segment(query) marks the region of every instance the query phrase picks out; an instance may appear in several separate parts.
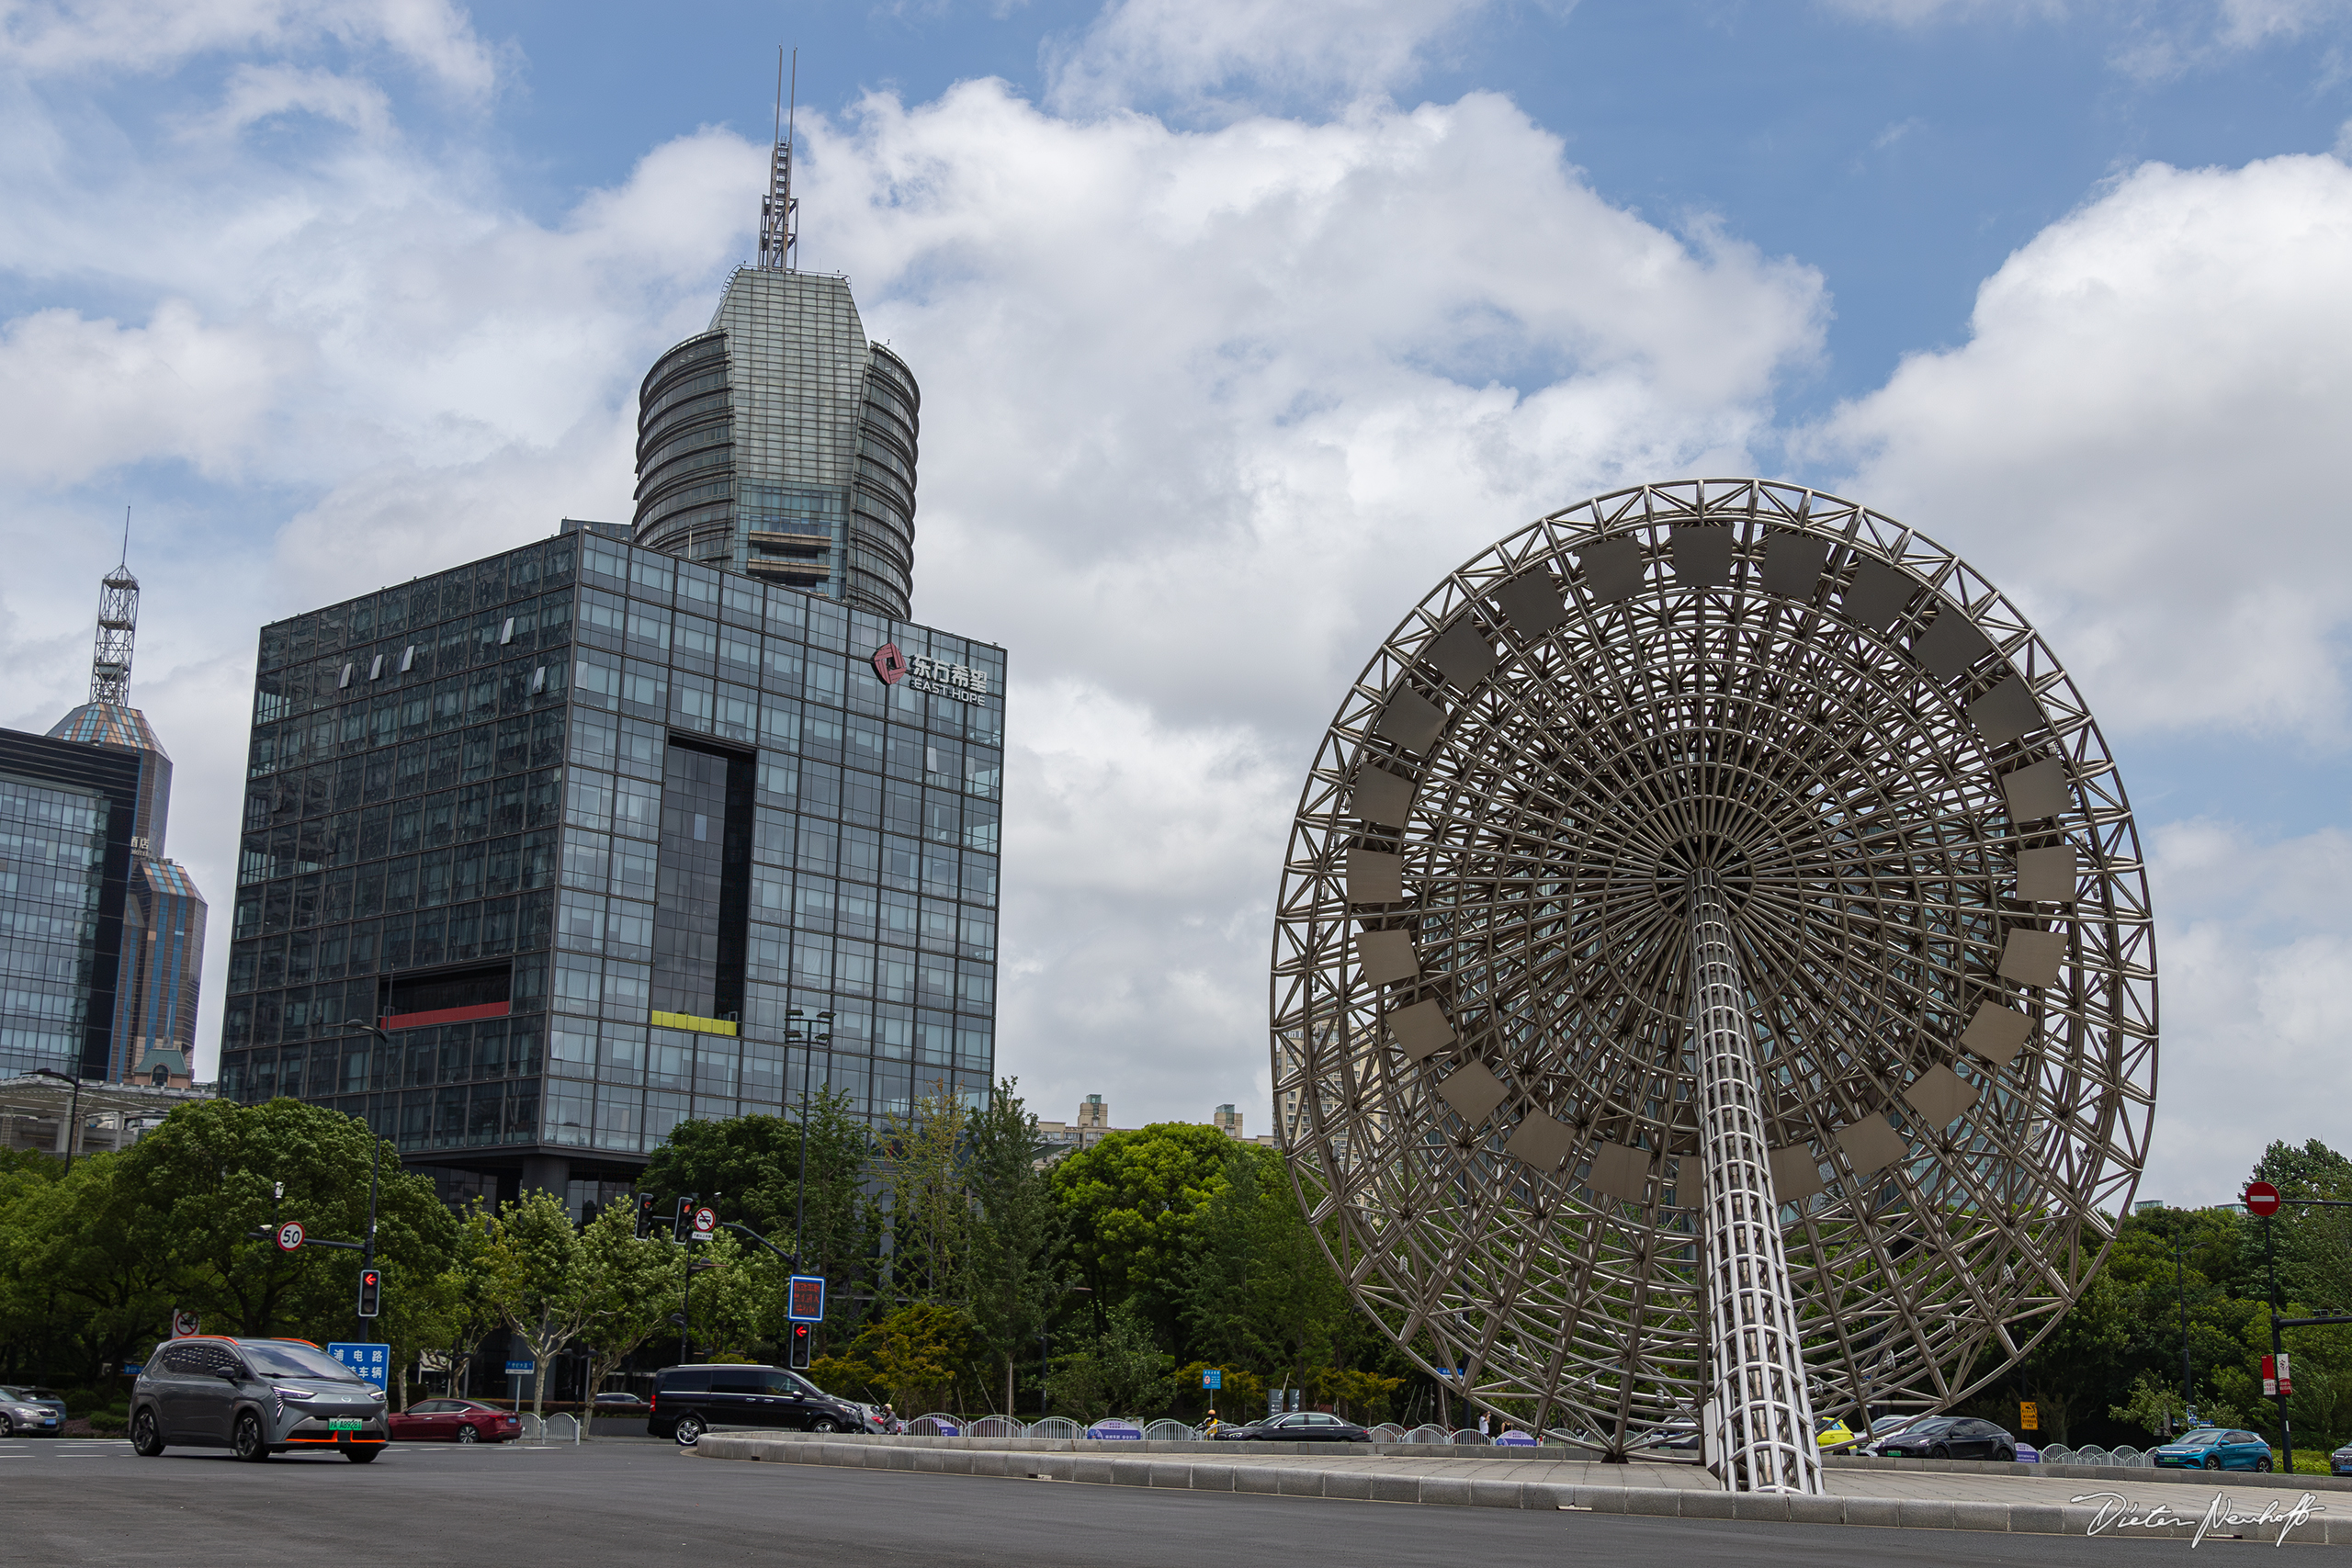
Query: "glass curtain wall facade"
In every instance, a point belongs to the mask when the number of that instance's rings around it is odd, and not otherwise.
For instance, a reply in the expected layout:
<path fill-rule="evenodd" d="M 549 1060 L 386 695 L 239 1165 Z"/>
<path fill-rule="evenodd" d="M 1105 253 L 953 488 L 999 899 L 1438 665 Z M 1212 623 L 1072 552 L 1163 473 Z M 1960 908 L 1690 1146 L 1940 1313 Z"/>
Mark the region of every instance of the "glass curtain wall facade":
<path fill-rule="evenodd" d="M 783 1111 L 808 1084 L 847 1091 L 857 1113 L 879 1119 L 938 1083 L 977 1098 L 992 1075 L 1003 650 L 581 530 L 264 629 L 223 1043 L 221 1092 L 249 1102 L 288 1093 L 365 1115 L 416 1164 L 442 1168 L 447 1192 L 510 1192 L 530 1161 L 535 1184 L 625 1181 L 681 1119 Z M 885 682 L 873 658 L 887 644 L 957 678 Z M 338 1026 L 382 1017 L 390 1049 Z"/>
<path fill-rule="evenodd" d="M 647 547 L 779 583 L 901 621 L 910 613 L 920 390 L 908 366 L 887 347 L 867 342 L 846 278 L 750 267 L 735 273 L 707 331 L 672 348 L 650 369 L 640 389 L 635 537 Z"/>
<path fill-rule="evenodd" d="M 133 867 L 132 841 L 142 765 L 137 754 L 119 748 L 92 746 L 0 729 L 0 1077 L 42 1069 L 103 1080 L 114 1057 L 127 890 Z"/>

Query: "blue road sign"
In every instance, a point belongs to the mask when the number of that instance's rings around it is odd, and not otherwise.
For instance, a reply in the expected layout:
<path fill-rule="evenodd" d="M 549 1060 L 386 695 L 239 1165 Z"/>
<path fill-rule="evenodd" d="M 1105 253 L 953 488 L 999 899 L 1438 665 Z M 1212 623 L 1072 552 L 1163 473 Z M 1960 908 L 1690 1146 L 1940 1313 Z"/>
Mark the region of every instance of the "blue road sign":
<path fill-rule="evenodd" d="M 327 1347 L 329 1355 L 379 1389 L 386 1387 L 389 1369 L 389 1347 L 380 1343 L 333 1342 Z"/>
<path fill-rule="evenodd" d="M 1222 1374 L 1220 1369 L 1204 1369 L 1202 1375 L 1202 1386 L 1205 1389 L 1216 1390 L 1222 1387 Z"/>
<path fill-rule="evenodd" d="M 824 1319 L 825 1280 L 820 1277 L 794 1275 L 788 1279 L 787 1321 L 817 1323 Z"/>
<path fill-rule="evenodd" d="M 535 1364 L 534 1360 L 508 1360 L 505 1365 L 505 1371 L 510 1375 L 529 1375 L 535 1371 Z"/>

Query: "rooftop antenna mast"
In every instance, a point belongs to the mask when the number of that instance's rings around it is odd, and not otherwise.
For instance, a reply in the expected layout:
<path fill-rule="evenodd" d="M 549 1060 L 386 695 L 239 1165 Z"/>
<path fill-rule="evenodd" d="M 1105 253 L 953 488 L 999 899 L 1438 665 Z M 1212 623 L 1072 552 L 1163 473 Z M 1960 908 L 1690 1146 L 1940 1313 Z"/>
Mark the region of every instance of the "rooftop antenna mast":
<path fill-rule="evenodd" d="M 776 126 L 772 156 L 770 189 L 763 201 L 758 267 L 764 270 L 791 271 L 797 262 L 797 203 L 792 193 L 793 131 L 797 112 L 797 50 L 792 51 L 789 97 L 786 91 L 785 51 L 779 46 L 778 88 L 776 97 Z"/>
<path fill-rule="evenodd" d="M 127 705 L 141 584 L 126 565 L 131 510 L 127 506 L 120 563 L 103 579 L 90 692 L 90 702 Z"/>

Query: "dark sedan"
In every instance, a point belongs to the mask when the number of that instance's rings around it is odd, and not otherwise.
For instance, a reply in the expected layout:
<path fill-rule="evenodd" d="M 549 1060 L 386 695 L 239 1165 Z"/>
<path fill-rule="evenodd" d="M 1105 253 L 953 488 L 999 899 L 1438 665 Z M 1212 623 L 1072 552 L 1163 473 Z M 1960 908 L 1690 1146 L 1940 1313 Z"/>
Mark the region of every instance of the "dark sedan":
<path fill-rule="evenodd" d="M 2008 1432 L 1993 1422 L 1965 1417 L 1941 1416 L 1920 1420 L 1880 1441 L 1877 1452 L 1894 1458 L 1973 1459 L 2014 1462 L 2017 1457 L 2016 1441 Z"/>
<path fill-rule="evenodd" d="M 520 1438 L 519 1416 L 484 1403 L 465 1399 L 442 1398 L 424 1401 L 388 1418 L 392 1438 L 406 1441 L 449 1441 L 464 1444 L 503 1441 Z"/>
<path fill-rule="evenodd" d="M 1336 1442 L 1371 1442 L 1372 1437 L 1368 1429 L 1322 1412 L 1299 1412 L 1263 1418 L 1242 1426 L 1220 1426 L 1214 1435 L 1215 1440 L 1315 1441 Z"/>

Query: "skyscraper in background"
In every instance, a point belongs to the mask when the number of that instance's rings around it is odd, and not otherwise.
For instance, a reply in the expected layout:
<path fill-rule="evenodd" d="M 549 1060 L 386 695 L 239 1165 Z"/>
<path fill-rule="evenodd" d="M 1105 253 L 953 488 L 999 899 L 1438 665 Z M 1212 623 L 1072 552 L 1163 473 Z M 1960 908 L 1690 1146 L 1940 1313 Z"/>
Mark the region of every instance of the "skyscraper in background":
<path fill-rule="evenodd" d="M 779 137 L 758 265 L 735 273 L 710 331 L 666 353 L 644 383 L 635 526 L 566 519 L 558 536 L 263 627 L 222 1047 L 221 1094 L 250 1102 L 287 1094 L 361 1114 L 453 1201 L 544 1188 L 582 1213 L 627 1187 L 679 1121 L 791 1111 L 820 1088 L 877 1122 L 942 1090 L 978 1102 L 991 1085 L 1005 652 L 910 620 L 916 388 L 897 357 L 865 341 L 844 280 L 789 271 L 789 145 Z"/>
<path fill-rule="evenodd" d="M 103 580 L 90 697 L 41 737 L 0 730 L 0 1075 L 44 1067 L 89 1079 L 187 1084 L 190 1074 L 206 919 L 206 903 L 184 868 L 164 857 L 173 765 L 144 715 L 127 700 L 141 585 L 127 568 L 127 559 Z"/>
<path fill-rule="evenodd" d="M 797 206 L 791 195 L 791 144 L 780 137 L 775 148 L 758 263 L 735 272 L 707 332 L 680 343 L 658 359 L 641 385 L 638 430 L 635 543 L 650 549 L 800 590 L 899 621 L 910 615 L 920 395 L 912 372 L 890 349 L 867 340 L 846 277 L 795 270 Z"/>

